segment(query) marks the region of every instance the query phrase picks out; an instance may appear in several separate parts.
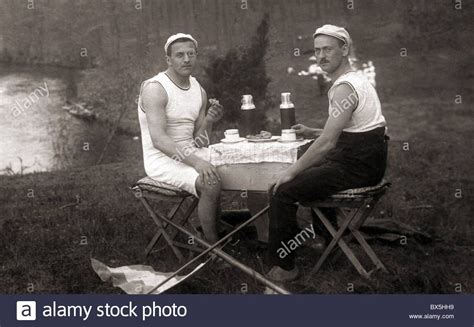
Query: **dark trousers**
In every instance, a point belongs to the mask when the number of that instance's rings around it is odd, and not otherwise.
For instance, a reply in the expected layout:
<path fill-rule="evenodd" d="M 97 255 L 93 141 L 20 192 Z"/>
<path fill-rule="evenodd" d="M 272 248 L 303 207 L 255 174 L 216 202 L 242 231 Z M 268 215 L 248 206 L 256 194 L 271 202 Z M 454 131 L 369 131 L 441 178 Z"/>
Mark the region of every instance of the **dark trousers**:
<path fill-rule="evenodd" d="M 268 258 L 271 266 L 277 265 L 284 269 L 289 270 L 294 268 L 295 253 L 280 250 L 300 232 L 296 219 L 297 206 L 295 202 L 304 202 L 320 200 L 345 189 L 363 187 L 376 185 L 383 178 L 386 166 L 387 144 L 384 134 L 384 128 L 378 128 L 364 133 L 351 133 L 343 132 L 339 138 L 335 149 L 329 153 L 326 160 L 320 165 L 309 168 L 302 172 L 291 181 L 280 186 L 275 195 L 270 194 L 270 204 L 269 215 L 270 221 Z M 330 235 L 317 218 L 313 217 L 314 232 L 330 240 Z M 330 208 L 321 208 L 322 212 L 327 215 L 332 224 L 336 225 L 336 218 L 334 210 Z"/>

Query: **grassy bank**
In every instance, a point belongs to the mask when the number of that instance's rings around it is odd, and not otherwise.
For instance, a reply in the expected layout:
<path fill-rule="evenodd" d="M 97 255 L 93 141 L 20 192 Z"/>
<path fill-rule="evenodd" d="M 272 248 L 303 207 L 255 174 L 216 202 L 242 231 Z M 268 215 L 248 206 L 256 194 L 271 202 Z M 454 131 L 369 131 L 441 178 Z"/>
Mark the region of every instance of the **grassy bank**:
<path fill-rule="evenodd" d="M 143 255 L 144 247 L 154 232 L 151 221 L 127 187 L 143 174 L 140 162 L 125 164 L 112 164 L 73 170 L 0 178 L 0 201 L 2 208 L 1 231 L 1 272 L 0 293 L 26 293 L 30 291 L 37 293 L 121 293 L 108 284 L 102 283 L 92 270 L 90 263 L 91 256 L 111 266 L 135 264 L 148 264 L 161 271 L 171 270 L 178 265 L 171 252 L 167 250 L 153 254 L 145 259 Z M 287 286 L 295 292 L 340 293 L 354 292 L 359 293 L 455 293 L 459 282 L 463 292 L 472 292 L 472 248 L 467 240 L 461 242 L 457 240 L 451 227 L 442 225 L 443 219 L 431 222 L 432 230 L 437 230 L 442 241 L 423 245 L 409 238 L 406 245 L 374 243 L 375 250 L 390 270 L 389 274 L 377 274 L 370 282 L 362 279 L 344 257 L 328 263 L 320 273 L 308 284 L 298 281 Z M 216 270 L 206 267 L 203 271 L 171 292 L 202 293 L 238 293 L 247 288 L 250 293 L 262 293 L 264 288 L 236 269 Z M 252 243 L 241 242 L 234 254 L 245 262 L 261 271 L 264 249 Z M 412 225 L 422 227 L 429 212 L 399 208 L 394 210 L 394 216 L 405 220 L 410 216 Z M 318 254 L 309 249 L 303 249 L 298 264 L 306 273 L 311 268 Z M 379 214 L 396 196 L 401 186 L 395 186 L 388 199 L 378 209 Z M 229 207 L 229 195 L 223 205 Z M 441 212 L 436 208 L 431 211 Z"/>

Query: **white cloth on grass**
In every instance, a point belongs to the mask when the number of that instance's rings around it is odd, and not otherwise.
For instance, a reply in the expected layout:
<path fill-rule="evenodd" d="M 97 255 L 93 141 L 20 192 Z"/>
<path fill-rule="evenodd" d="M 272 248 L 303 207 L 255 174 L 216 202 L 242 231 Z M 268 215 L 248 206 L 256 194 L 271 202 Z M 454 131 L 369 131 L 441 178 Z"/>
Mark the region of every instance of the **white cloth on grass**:
<path fill-rule="evenodd" d="M 91 258 L 91 264 L 93 269 L 103 281 L 111 281 L 114 287 L 118 287 L 128 294 L 147 294 L 154 288 L 166 280 L 172 273 L 165 273 L 154 270 L 151 266 L 143 265 L 134 265 L 112 268 L 95 259 Z M 186 275 L 178 275 L 172 278 L 153 292 L 152 294 L 160 294 L 180 283 L 201 269 L 210 260 L 208 260 L 196 266 L 196 268 Z"/>

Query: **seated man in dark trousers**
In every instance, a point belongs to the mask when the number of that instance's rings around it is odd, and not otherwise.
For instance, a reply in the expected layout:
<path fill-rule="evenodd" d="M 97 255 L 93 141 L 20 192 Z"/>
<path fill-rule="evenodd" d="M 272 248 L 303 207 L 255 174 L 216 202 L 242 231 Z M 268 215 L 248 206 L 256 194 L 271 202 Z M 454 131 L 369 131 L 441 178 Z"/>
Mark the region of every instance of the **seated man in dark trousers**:
<path fill-rule="evenodd" d="M 314 33 L 314 49 L 318 64 L 325 70 L 334 82 L 328 93 L 329 103 L 329 116 L 321 134 L 298 161 L 285 171 L 281 172 L 270 189 L 270 227 L 268 256 L 272 267 L 268 274 L 268 278 L 281 282 L 295 279 L 298 275 L 298 270 L 294 263 L 295 256 L 294 251 L 289 253 L 281 251 L 281 247 L 300 233 L 296 220 L 297 202 L 319 200 L 346 189 L 376 185 L 383 178 L 386 166 L 387 146 L 385 138 L 386 122 L 381 110 L 381 105 L 375 89 L 364 76 L 352 70 L 348 58 L 351 47 L 351 37 L 344 28 L 325 24 Z M 319 135 L 317 130 L 301 125 L 295 125 L 297 134 L 310 138 Z M 325 227 L 313 220 L 314 231 L 323 236 L 328 237 Z M 327 209 L 322 211 L 335 221 L 335 213 Z"/>

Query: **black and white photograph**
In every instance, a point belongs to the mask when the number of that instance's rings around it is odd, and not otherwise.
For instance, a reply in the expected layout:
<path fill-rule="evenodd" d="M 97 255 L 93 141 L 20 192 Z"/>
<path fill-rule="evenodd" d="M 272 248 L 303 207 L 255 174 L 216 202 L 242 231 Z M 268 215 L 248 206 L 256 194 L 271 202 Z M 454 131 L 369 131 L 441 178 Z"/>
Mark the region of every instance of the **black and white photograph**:
<path fill-rule="evenodd" d="M 0 0 L 0 294 L 166 295 L 199 294 L 260 295 L 299 294 L 344 295 L 472 294 L 474 286 L 473 177 L 474 2 L 461 0 Z"/>

